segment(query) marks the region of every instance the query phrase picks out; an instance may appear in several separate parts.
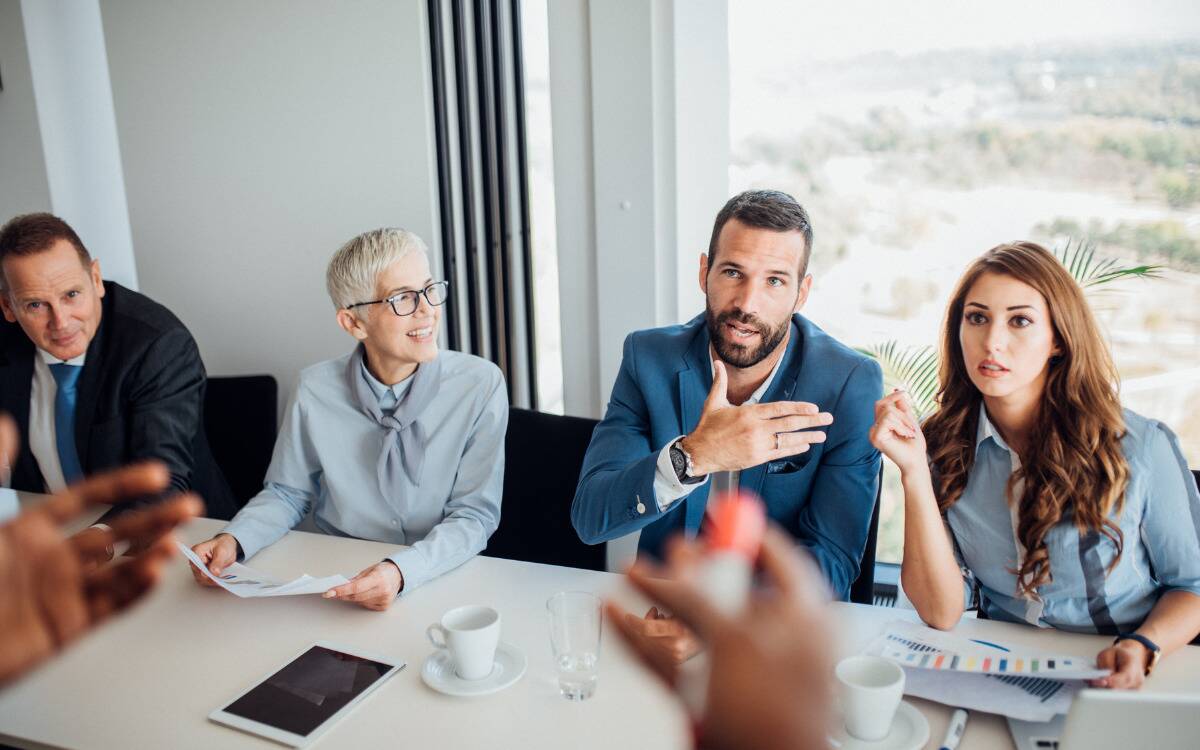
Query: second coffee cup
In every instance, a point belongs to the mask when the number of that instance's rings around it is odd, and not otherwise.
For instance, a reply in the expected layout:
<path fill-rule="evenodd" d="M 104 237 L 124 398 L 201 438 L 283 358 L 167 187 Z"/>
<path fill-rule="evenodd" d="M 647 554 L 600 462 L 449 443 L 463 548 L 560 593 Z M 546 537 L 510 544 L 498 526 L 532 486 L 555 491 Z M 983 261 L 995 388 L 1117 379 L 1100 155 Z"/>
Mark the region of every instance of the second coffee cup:
<path fill-rule="evenodd" d="M 500 615 L 494 608 L 480 605 L 468 605 L 453 609 L 445 613 L 438 623 L 431 624 L 427 629 L 427 637 L 435 647 L 448 651 L 458 677 L 464 680 L 478 680 L 487 677 L 492 671 L 500 633 L 501 620 Z"/>

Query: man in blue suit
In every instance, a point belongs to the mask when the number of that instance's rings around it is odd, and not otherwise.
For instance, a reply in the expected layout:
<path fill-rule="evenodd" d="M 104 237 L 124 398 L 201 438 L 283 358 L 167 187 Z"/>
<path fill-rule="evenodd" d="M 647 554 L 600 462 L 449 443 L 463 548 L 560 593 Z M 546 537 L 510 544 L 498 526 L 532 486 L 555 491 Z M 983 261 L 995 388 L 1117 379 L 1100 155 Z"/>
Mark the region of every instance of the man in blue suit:
<path fill-rule="evenodd" d="M 706 296 L 706 312 L 685 324 L 635 332 L 625 339 L 623 359 L 605 416 L 595 430 L 584 461 L 572 509 L 573 525 L 584 543 L 596 544 L 640 530 L 639 552 L 661 557 L 665 539 L 674 532 L 700 529 L 714 473 L 731 472 L 738 485 L 763 497 L 770 517 L 786 529 L 812 554 L 837 595 L 844 600 L 859 571 L 877 488 L 880 458 L 867 439 L 875 402 L 883 391 L 879 364 L 835 340 L 800 314 L 813 282 L 806 270 L 813 236 L 807 213 L 790 195 L 777 191 L 747 191 L 732 198 L 717 215 L 707 254 L 700 257 L 699 283 Z"/>

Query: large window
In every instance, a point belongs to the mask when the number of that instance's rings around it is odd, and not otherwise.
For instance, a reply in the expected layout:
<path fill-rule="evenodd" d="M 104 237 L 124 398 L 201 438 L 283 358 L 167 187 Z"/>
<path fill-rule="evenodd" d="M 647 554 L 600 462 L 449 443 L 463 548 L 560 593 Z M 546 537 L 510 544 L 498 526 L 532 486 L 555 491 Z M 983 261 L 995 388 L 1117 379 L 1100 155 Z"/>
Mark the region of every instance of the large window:
<path fill-rule="evenodd" d="M 1015 2 L 989 6 L 952 0 L 890 4 L 854 0 L 837 4 L 783 0 L 740 0 L 730 3 L 732 190 L 771 186 L 792 192 L 812 213 L 816 237 L 811 266 L 816 282 L 805 314 L 831 334 L 852 346 L 869 347 L 890 341 L 913 347 L 934 345 L 949 291 L 969 260 L 1004 240 L 1029 239 L 1060 247 L 1069 240 L 1094 242 L 1099 256 L 1166 266 L 1161 278 L 1124 281 L 1091 295 L 1121 372 L 1123 401 L 1128 407 L 1166 423 L 1179 434 L 1191 465 L 1200 466 L 1200 104 L 1200 16 L 1190 2 Z M 902 549 L 902 505 L 895 468 L 887 464 L 878 555 L 882 561 L 899 561 Z"/>
<path fill-rule="evenodd" d="M 534 309 L 537 354 L 538 402 L 540 410 L 560 414 L 564 411 L 554 182 L 554 172 L 549 79 L 549 41 L 547 0 L 521 0 L 528 172 L 529 204 L 533 268 Z"/>

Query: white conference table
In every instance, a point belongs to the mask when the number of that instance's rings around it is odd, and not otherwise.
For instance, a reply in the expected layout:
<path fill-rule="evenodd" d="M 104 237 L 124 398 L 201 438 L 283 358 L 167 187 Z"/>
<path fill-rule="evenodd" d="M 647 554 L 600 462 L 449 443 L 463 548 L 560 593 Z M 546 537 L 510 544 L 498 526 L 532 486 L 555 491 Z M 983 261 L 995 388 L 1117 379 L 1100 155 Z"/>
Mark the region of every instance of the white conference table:
<path fill-rule="evenodd" d="M 0 742 L 26 747 L 101 748 L 271 748 L 274 743 L 207 721 L 208 714 L 316 640 L 330 640 L 401 658 L 408 665 L 318 741 L 316 747 L 557 748 L 687 748 L 690 740 L 684 714 L 669 695 L 606 628 L 595 697 L 575 704 L 560 697 L 550 653 L 544 603 L 553 593 L 570 588 L 614 596 L 632 608 L 646 606 L 613 574 L 480 557 L 401 598 L 384 614 L 310 596 L 242 600 L 219 589 L 198 587 L 182 560 L 175 560 L 147 600 L 70 647 L 65 653 L 0 692 Z M 490 696 L 454 699 L 427 688 L 420 679 L 421 665 L 432 650 L 423 631 L 445 611 L 466 602 L 496 606 L 503 618 L 502 639 L 520 648 L 528 658 L 528 671 L 516 685 Z M 293 531 L 251 560 L 254 567 L 278 576 L 352 574 L 384 557 L 390 545 Z M 965 619 L 958 628 L 967 635 L 1082 656 L 1093 656 L 1109 639 L 1044 631 L 1017 625 Z M 832 604 L 842 655 L 858 651 L 892 619 L 917 619 L 911 610 Z M 1167 658 L 1147 683 L 1147 690 L 1170 692 L 1200 691 L 1200 647 L 1190 647 Z M 998 715 L 974 714 L 960 747 L 969 750 L 1013 748 L 1005 723 Z M 937 748 L 950 714 L 948 707 L 909 698 L 930 721 L 929 747 Z M 188 545 L 204 540 L 221 528 L 224 522 L 199 518 L 182 527 L 178 535 Z"/>

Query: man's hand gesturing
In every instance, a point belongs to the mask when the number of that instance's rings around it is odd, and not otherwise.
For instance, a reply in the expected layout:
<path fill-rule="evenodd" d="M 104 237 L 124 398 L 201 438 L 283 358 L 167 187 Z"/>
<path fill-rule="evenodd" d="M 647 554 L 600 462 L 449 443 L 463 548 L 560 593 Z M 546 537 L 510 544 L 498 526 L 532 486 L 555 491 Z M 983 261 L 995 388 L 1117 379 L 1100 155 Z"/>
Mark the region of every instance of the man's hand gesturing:
<path fill-rule="evenodd" d="M 727 398 L 727 376 L 724 363 L 718 360 L 714 365 L 713 385 L 704 404 L 700 420 L 695 430 L 684 438 L 682 447 L 691 457 L 695 475 L 701 476 L 720 471 L 739 471 L 771 461 L 806 452 L 812 444 L 825 442 L 826 432 L 810 428 L 830 425 L 833 421 L 832 415 L 807 402 L 784 401 L 738 406 L 731 405 Z"/>

